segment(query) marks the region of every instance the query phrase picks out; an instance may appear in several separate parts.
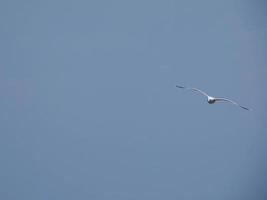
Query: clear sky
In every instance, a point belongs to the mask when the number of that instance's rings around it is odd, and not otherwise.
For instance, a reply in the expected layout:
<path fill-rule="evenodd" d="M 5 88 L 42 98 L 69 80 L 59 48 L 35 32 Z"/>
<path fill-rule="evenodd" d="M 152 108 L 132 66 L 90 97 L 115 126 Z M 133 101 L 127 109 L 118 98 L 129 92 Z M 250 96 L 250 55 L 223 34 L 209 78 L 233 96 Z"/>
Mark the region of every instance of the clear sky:
<path fill-rule="evenodd" d="M 267 72 L 267 3 L 263 0 L 204 0 L 200 1 L 184 0 L 112 0 L 47 0 L 43 1 L 19 0 L 0 0 L 0 199 L 41 200 L 63 199 L 118 200 L 176 199 L 191 200 L 196 199 L 215 200 L 267 200 L 267 124 L 267 91 L 266 82 Z M 254 110 L 249 112 L 229 104 L 207 104 L 205 98 L 192 92 L 176 89 L 175 84 L 198 87 L 211 95 L 230 98 Z"/>

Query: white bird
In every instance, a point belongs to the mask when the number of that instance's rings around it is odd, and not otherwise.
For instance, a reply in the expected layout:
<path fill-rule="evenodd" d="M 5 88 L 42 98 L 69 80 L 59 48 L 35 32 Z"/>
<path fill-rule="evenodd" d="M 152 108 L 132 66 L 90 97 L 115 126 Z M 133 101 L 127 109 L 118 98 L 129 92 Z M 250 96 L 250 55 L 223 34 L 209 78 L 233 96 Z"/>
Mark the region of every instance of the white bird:
<path fill-rule="evenodd" d="M 222 101 L 231 103 L 232 104 L 240 107 L 246 110 L 251 110 L 248 108 L 240 105 L 234 101 L 224 98 L 218 98 L 210 96 L 204 92 L 199 89 L 195 88 L 187 87 L 176 85 L 177 88 L 183 89 L 194 90 L 192 91 L 197 92 L 207 97 L 207 102 L 210 104 L 212 104 L 218 101 Z"/>

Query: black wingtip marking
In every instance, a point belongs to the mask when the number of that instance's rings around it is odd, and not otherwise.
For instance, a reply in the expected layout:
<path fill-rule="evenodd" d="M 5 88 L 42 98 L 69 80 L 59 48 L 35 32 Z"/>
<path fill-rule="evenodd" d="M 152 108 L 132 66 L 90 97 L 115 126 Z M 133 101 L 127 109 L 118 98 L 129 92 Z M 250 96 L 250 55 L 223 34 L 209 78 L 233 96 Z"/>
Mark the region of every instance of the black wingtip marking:
<path fill-rule="evenodd" d="M 250 111 L 250 109 L 242 106 L 239 106 L 242 108 L 246 110 Z"/>
<path fill-rule="evenodd" d="M 175 86 L 178 88 L 184 89 L 185 87 L 177 85 Z"/>

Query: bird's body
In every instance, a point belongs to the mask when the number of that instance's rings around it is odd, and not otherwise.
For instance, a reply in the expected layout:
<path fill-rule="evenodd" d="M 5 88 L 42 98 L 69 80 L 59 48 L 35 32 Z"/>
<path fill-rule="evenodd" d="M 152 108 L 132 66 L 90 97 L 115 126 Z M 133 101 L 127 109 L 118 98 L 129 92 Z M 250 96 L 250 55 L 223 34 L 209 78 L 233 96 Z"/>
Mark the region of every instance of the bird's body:
<path fill-rule="evenodd" d="M 213 97 L 208 96 L 207 101 L 210 105 L 211 104 L 215 103 L 216 99 Z"/>
<path fill-rule="evenodd" d="M 227 102 L 240 107 L 246 110 L 250 110 L 249 108 L 242 106 L 231 100 L 224 98 L 218 98 L 210 96 L 206 93 L 201 90 L 200 90 L 196 88 L 187 87 L 176 85 L 177 88 L 184 89 L 188 89 L 199 93 L 203 95 L 207 98 L 207 102 L 210 104 L 213 104 L 218 101 L 222 101 Z"/>

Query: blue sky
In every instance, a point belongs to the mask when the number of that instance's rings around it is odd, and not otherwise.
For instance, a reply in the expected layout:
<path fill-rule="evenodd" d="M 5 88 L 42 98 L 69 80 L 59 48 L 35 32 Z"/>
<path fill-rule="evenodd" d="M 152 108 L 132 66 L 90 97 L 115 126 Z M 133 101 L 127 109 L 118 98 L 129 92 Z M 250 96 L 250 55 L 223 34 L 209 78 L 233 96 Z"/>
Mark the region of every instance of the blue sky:
<path fill-rule="evenodd" d="M 82 1 L 59 0 L 51 1 L 18 1 L 1 1 L 0 6 L 0 92 L 1 96 L 0 101 L 0 199 L 115 199 L 186 199 L 231 199 L 235 200 L 266 199 L 267 169 L 266 101 L 267 25 L 266 3 L 262 1 L 236 0 L 232 1 L 161 1 L 157 0 L 131 1 Z M 253 109 L 250 113 L 229 104 L 219 104 L 209 105 L 202 96 L 175 88 L 176 84 L 199 87 L 211 95 L 227 97 Z"/>

